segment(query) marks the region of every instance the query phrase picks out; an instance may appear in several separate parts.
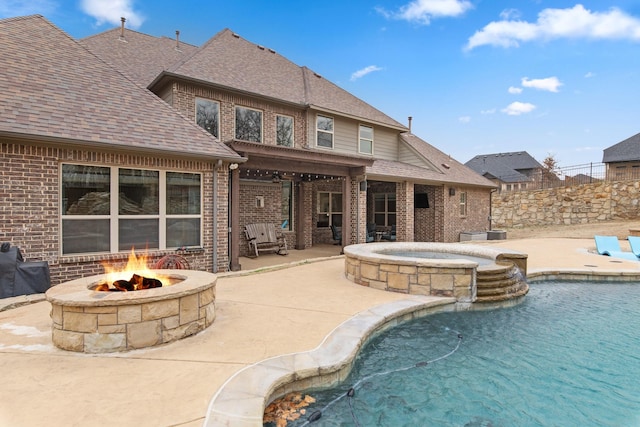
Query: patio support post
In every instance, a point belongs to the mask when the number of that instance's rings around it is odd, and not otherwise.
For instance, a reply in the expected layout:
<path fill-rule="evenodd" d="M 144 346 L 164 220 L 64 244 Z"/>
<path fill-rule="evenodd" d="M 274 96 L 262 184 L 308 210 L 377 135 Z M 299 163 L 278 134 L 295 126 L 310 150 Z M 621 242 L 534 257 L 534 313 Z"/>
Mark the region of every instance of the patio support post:
<path fill-rule="evenodd" d="M 342 247 L 349 245 L 353 242 L 351 231 L 352 220 L 351 209 L 352 188 L 351 183 L 351 177 L 348 175 L 344 177 L 342 185 L 342 211 L 343 215 L 342 226 Z"/>
<path fill-rule="evenodd" d="M 240 207 L 240 178 L 239 167 L 231 171 L 231 208 L 230 241 L 230 267 L 231 271 L 238 271 L 242 269 L 239 261 L 240 248 L 239 250 L 240 238 L 239 213 Z"/>

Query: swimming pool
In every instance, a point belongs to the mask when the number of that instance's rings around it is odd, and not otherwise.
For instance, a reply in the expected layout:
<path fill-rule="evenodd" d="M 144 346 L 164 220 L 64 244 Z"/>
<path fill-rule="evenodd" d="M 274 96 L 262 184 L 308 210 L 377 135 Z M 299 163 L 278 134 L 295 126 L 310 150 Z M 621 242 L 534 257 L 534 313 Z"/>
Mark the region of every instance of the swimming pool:
<path fill-rule="evenodd" d="M 344 383 L 330 390 L 308 392 L 317 402 L 306 408 L 306 415 L 288 426 L 394 426 L 399 425 L 487 426 L 640 426 L 640 327 L 640 285 L 634 284 L 552 282 L 533 284 L 526 300 L 515 306 L 492 310 L 439 313 L 408 322 L 380 334 L 369 341 L 358 356 L 353 370 Z M 319 420 L 309 424 L 308 415 L 318 411 L 323 415 Z"/>

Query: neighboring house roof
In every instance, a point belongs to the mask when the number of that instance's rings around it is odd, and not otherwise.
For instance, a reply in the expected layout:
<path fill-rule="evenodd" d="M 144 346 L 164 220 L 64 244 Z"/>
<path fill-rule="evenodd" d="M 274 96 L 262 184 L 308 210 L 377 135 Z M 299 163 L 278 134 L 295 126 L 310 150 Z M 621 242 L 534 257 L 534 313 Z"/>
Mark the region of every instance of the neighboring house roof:
<path fill-rule="evenodd" d="M 529 179 L 522 171 L 538 169 L 543 169 L 542 165 L 526 152 L 515 152 L 499 153 L 478 155 L 464 164 L 483 176 L 490 178 L 494 178 L 504 182 L 519 182 L 528 181 Z"/>
<path fill-rule="evenodd" d="M 122 31 L 122 29 L 115 28 L 108 31 L 79 40 L 79 42 L 100 57 L 104 59 L 116 69 L 131 77 L 136 82 L 143 87 L 147 87 L 161 72 L 198 49 L 196 46 L 165 37 L 156 37 L 131 30 Z"/>
<path fill-rule="evenodd" d="M 640 160 L 640 133 L 633 136 L 614 145 L 603 150 L 603 163 L 638 161 Z"/>
<path fill-rule="evenodd" d="M 432 167 L 426 168 L 405 163 L 386 160 L 375 160 L 373 166 L 367 168 L 367 175 L 373 178 L 398 179 L 410 178 L 418 182 L 429 184 L 437 183 L 442 184 L 448 183 L 495 188 L 495 184 L 413 134 L 403 132 L 400 136 L 400 143 L 406 144 L 419 155 L 430 161 Z"/>
<path fill-rule="evenodd" d="M 198 126 L 185 118 L 149 91 L 137 85 L 90 52 L 80 44 L 40 15 L 0 20 L 0 103 L 3 111 L 0 117 L 0 135 L 85 146 L 104 146 L 214 158 L 221 158 L 239 161 L 241 157 Z"/>

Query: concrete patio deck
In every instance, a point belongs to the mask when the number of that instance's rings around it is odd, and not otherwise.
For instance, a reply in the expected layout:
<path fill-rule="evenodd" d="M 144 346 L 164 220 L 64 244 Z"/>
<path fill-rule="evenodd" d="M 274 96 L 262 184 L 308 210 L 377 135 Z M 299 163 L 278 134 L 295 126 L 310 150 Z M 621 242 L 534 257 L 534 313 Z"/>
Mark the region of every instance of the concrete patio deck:
<path fill-rule="evenodd" d="M 287 257 L 265 254 L 256 259 L 242 259 L 243 272 L 220 275 L 217 286 L 216 320 L 210 328 L 194 336 L 160 347 L 123 353 L 94 355 L 72 353 L 57 349 L 51 342 L 50 303 L 43 301 L 0 312 L 0 375 L 4 383 L 0 391 L 0 426 L 201 426 L 205 422 L 210 402 L 221 386 L 237 372 L 262 360 L 280 355 L 313 350 L 337 327 L 357 314 L 381 305 L 407 301 L 408 295 L 388 293 L 355 285 L 344 277 L 343 268 L 344 262 L 338 246 L 320 246 L 306 251 L 293 251 Z M 529 276 L 579 274 L 572 277 L 615 277 L 626 280 L 640 280 L 640 262 L 613 259 L 595 254 L 593 239 L 522 239 L 472 243 L 499 246 L 528 254 Z M 323 260 L 310 262 L 304 260 L 319 257 Z"/>

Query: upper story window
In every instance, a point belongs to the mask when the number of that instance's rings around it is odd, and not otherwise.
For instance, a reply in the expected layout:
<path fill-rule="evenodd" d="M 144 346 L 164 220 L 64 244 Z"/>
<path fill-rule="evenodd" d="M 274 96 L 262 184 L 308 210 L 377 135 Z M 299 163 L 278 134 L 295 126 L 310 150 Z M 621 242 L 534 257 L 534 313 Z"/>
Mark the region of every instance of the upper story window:
<path fill-rule="evenodd" d="M 211 100 L 196 98 L 196 123 L 203 128 L 216 137 L 219 137 L 219 103 Z"/>
<path fill-rule="evenodd" d="M 316 145 L 320 147 L 333 148 L 334 124 L 333 118 L 325 116 L 319 115 L 317 117 L 317 136 Z"/>
<path fill-rule="evenodd" d="M 294 147 L 294 122 L 292 117 L 288 116 L 276 115 L 276 141 L 277 145 L 289 147 Z"/>
<path fill-rule="evenodd" d="M 459 212 L 460 216 L 467 216 L 468 203 L 467 198 L 467 192 L 460 192 L 459 205 Z"/>
<path fill-rule="evenodd" d="M 61 184 L 62 240 L 62 255 L 86 253 L 113 253 L 121 251 L 155 249 L 170 249 L 186 246 L 201 247 L 202 213 L 201 205 L 202 183 L 201 174 L 153 170 L 68 164 L 63 164 Z"/>
<path fill-rule="evenodd" d="M 235 138 L 239 140 L 262 143 L 262 111 L 238 106 L 235 109 Z"/>
<path fill-rule="evenodd" d="M 361 125 L 359 127 L 359 152 L 365 154 L 373 154 L 373 129 L 371 126 Z"/>

